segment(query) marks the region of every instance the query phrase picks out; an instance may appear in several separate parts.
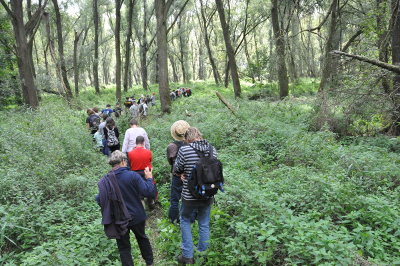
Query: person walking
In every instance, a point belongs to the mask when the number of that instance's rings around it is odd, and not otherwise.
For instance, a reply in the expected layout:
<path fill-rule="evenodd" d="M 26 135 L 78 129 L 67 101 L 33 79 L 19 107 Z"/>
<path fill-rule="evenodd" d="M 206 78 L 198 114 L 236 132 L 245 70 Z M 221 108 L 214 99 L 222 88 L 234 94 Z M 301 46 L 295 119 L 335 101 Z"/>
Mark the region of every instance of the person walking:
<path fill-rule="evenodd" d="M 110 117 L 109 116 L 106 120 L 106 125 L 104 128 L 104 137 L 109 148 L 111 153 L 115 151 L 120 149 L 119 136 L 119 132 L 117 127 L 116 127 L 114 119 Z"/>
<path fill-rule="evenodd" d="M 94 135 L 98 130 L 100 122 L 100 117 L 91 109 L 87 109 L 87 114 L 88 116 L 86 120 L 86 125 L 88 129 L 89 129 L 91 134 Z"/>
<path fill-rule="evenodd" d="M 178 263 L 187 264 L 194 264 L 193 252 L 193 242 L 191 228 L 192 213 L 197 211 L 197 217 L 199 229 L 199 239 L 197 249 L 200 253 L 204 251 L 209 247 L 210 231 L 209 223 L 210 221 L 210 212 L 213 201 L 213 197 L 208 198 L 203 200 L 197 199 L 190 193 L 188 185 L 188 179 L 194 166 L 200 159 L 198 153 L 202 153 L 208 157 L 210 150 L 215 158 L 218 156 L 216 151 L 207 141 L 203 139 L 201 132 L 196 127 L 189 127 L 185 134 L 185 141 L 189 144 L 179 149 L 173 170 L 176 176 L 180 176 L 183 181 L 182 198 L 182 203 L 180 215 L 180 224 L 182 239 L 182 254 L 177 257 Z"/>
<path fill-rule="evenodd" d="M 134 266 L 131 252 L 130 231 L 134 232 L 141 254 L 147 265 L 153 265 L 153 251 L 148 237 L 145 232 L 146 213 L 140 199 L 140 195 L 151 197 L 155 195 L 155 187 L 153 183 L 152 169 L 145 168 L 145 181 L 141 176 L 134 172 L 129 170 L 127 166 L 127 159 L 126 154 L 117 150 L 110 155 L 109 162 L 113 169 L 98 182 L 99 193 L 96 199 L 101 208 L 102 218 L 102 222 L 106 235 L 110 238 L 115 238 L 117 243 L 121 261 L 123 266 Z"/>
<path fill-rule="evenodd" d="M 143 136 L 145 141 L 144 146 L 146 149 L 150 150 L 150 144 L 147 133 L 143 128 L 139 127 L 138 121 L 135 119 L 131 119 L 130 124 L 131 127 L 125 132 L 125 135 L 122 147 L 122 152 L 127 153 L 131 151 L 132 149 L 136 147 L 136 140 L 137 136 Z"/>
<path fill-rule="evenodd" d="M 144 179 L 145 177 L 144 171 L 146 167 L 152 169 L 152 152 L 149 150 L 144 148 L 144 145 L 145 141 L 143 136 L 138 136 L 136 139 L 136 147 L 128 153 L 128 158 L 130 166 L 130 170 L 134 171 L 143 177 Z M 157 192 L 156 194 L 156 198 L 151 198 L 147 197 L 146 196 L 145 201 L 149 209 L 151 210 L 155 208 L 155 201 L 157 197 Z M 156 184 L 155 180 L 154 179 L 154 184 Z"/>
<path fill-rule="evenodd" d="M 166 154 L 168 163 L 171 165 L 171 173 L 172 177 L 171 177 L 170 200 L 170 206 L 168 212 L 168 216 L 169 220 L 173 223 L 175 222 L 179 222 L 179 202 L 181 197 L 182 189 L 183 184 L 180 176 L 174 175 L 173 170 L 173 166 L 175 162 L 179 149 L 184 145 L 185 145 L 184 140 L 184 136 L 187 130 L 190 126 L 185 120 L 179 120 L 172 124 L 171 129 L 171 136 L 173 137 L 174 141 L 167 146 Z"/>

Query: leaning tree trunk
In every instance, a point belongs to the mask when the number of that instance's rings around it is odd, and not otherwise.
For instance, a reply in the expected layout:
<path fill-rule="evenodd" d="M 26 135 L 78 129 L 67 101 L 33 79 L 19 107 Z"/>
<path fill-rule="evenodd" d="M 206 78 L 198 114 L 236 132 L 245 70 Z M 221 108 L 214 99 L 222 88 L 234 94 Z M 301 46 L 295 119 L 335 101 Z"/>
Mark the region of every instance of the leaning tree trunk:
<path fill-rule="evenodd" d="M 170 113 L 170 101 L 169 92 L 168 69 L 168 65 L 167 36 L 166 15 L 167 17 L 168 8 L 166 5 L 165 0 L 155 0 L 155 6 L 157 22 L 157 30 L 158 58 L 157 57 L 158 67 L 159 93 L 160 95 L 161 108 L 162 112 L 166 113 Z"/>
<path fill-rule="evenodd" d="M 120 42 L 120 32 L 121 14 L 121 10 L 120 12 L 121 6 L 121 0 L 115 0 L 116 13 L 115 30 L 115 45 L 116 65 L 116 77 L 115 75 L 116 83 L 116 98 L 118 103 L 122 102 L 121 101 L 121 63 Z"/>
<path fill-rule="evenodd" d="M 71 99 L 73 97 L 70 85 L 68 79 L 68 78 L 65 61 L 64 56 L 64 52 L 63 45 L 64 45 L 62 33 L 62 25 L 61 16 L 57 0 L 52 0 L 54 7 L 56 18 L 57 37 L 58 45 L 58 51 L 60 63 L 61 74 L 67 100 Z"/>
<path fill-rule="evenodd" d="M 285 58 L 285 44 L 284 37 L 285 35 L 279 24 L 278 9 L 278 5 L 277 0 L 272 0 L 272 4 L 271 15 L 273 29 L 274 33 L 276 49 L 277 60 L 278 70 L 278 76 L 280 91 L 280 98 L 282 99 L 288 96 L 288 78 L 286 65 Z"/>
<path fill-rule="evenodd" d="M 219 15 L 224 37 L 227 54 L 229 59 L 229 63 L 234 90 L 235 97 L 237 98 L 241 96 L 241 88 L 239 78 L 236 61 L 235 57 L 235 53 L 232 46 L 230 38 L 229 30 L 228 25 L 225 18 L 224 8 L 223 5 L 222 0 L 216 0 L 216 3 Z"/>

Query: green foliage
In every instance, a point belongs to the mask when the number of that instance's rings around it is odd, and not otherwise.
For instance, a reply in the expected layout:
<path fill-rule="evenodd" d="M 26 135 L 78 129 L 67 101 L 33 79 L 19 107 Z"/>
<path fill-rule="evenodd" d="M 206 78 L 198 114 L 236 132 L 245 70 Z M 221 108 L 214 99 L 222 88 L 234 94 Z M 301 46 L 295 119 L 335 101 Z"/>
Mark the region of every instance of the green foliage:
<path fill-rule="evenodd" d="M 393 265 L 400 261 L 399 209 L 400 139 L 382 136 L 372 137 L 354 137 L 338 140 L 337 135 L 328 130 L 316 132 L 309 131 L 313 111 L 310 97 L 290 98 L 282 101 L 232 99 L 232 88 L 219 88 L 207 83 L 195 83 L 190 85 L 194 96 L 173 101 L 172 114 L 160 115 L 159 106 L 149 109 L 149 117 L 139 121 L 149 134 L 154 160 L 154 174 L 158 183 L 163 215 L 155 220 L 149 234 L 156 237 L 151 243 L 162 259 L 160 265 L 171 265 L 180 251 L 180 228 L 167 220 L 170 168 L 165 158 L 165 147 L 171 142 L 170 127 L 174 121 L 182 119 L 199 128 L 203 134 L 217 149 L 224 166 L 226 192 L 217 194 L 211 217 L 211 245 L 205 254 L 195 254 L 198 265 L 295 265 L 350 265 L 359 262 Z M 37 111 L 21 110 L 1 112 L 0 118 L 4 122 L 0 130 L 0 177 L 1 226 L 0 231 L 1 263 L 31 265 L 47 265 L 52 264 L 119 265 L 116 243 L 106 240 L 100 224 L 100 211 L 93 197 L 97 193 L 96 182 L 108 169 L 105 158 L 94 151 L 92 141 L 85 129 L 86 108 L 113 104 L 114 88 L 106 88 L 97 97 L 92 89 L 83 90 L 80 96 L 71 103 L 72 109 L 53 96 L 44 98 L 42 105 Z M 238 111 L 238 118 L 232 115 L 214 94 L 215 88 L 219 90 Z M 129 115 L 124 115 L 116 121 L 122 135 L 128 127 Z M 254 95 L 261 88 L 243 86 L 244 95 Z M 135 263 L 141 263 L 138 247 L 133 246 Z M 312 91 L 313 85 L 300 85 L 292 91 L 301 91 L 300 87 L 306 87 L 305 91 Z M 146 93 L 135 87 L 128 95 Z M 197 225 L 193 224 L 195 244 L 197 240 Z"/>

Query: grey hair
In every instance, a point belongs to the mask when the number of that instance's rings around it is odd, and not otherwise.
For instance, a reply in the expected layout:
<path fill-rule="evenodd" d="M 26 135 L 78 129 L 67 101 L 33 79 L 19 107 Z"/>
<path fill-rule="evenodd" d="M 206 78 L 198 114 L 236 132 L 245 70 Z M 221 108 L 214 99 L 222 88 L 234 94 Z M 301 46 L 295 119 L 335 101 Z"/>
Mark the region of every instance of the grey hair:
<path fill-rule="evenodd" d="M 185 140 L 190 143 L 197 139 L 203 139 L 202 137 L 202 133 L 195 127 L 189 127 L 186 132 L 185 135 Z"/>
<path fill-rule="evenodd" d="M 127 161 L 127 157 L 126 154 L 118 150 L 117 150 L 113 152 L 109 158 L 108 163 L 113 167 L 119 164 L 123 161 Z"/>

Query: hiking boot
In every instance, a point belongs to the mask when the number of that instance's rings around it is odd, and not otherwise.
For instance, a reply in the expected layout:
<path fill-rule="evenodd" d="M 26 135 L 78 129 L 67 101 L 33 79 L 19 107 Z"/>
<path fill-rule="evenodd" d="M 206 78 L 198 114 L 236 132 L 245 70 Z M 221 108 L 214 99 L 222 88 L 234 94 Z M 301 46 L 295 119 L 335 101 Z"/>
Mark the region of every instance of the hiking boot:
<path fill-rule="evenodd" d="M 187 258 L 182 255 L 179 255 L 177 258 L 178 263 L 186 265 L 187 264 L 194 264 L 194 258 Z"/>

